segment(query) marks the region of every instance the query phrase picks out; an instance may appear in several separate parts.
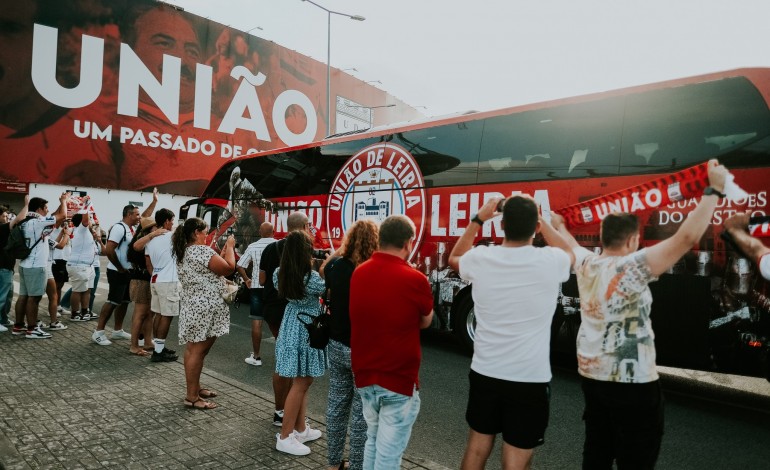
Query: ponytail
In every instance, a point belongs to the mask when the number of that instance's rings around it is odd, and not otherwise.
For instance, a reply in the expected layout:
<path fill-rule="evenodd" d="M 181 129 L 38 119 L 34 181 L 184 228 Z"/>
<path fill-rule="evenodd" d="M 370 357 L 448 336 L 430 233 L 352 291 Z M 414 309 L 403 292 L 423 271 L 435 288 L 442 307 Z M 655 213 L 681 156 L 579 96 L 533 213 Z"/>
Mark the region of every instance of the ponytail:
<path fill-rule="evenodd" d="M 172 242 L 173 252 L 178 264 L 182 262 L 187 246 L 194 241 L 194 235 L 196 230 L 204 230 L 207 228 L 207 224 L 201 218 L 192 218 L 185 220 L 184 224 L 181 224 L 177 227 L 172 235 Z"/>

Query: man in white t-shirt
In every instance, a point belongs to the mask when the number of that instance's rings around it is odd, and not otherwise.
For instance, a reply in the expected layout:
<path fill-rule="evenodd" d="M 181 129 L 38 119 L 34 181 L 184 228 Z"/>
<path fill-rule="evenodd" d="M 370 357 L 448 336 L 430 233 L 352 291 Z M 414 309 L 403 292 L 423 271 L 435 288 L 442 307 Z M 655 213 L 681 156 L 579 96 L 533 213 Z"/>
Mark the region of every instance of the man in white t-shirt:
<path fill-rule="evenodd" d="M 32 248 L 30 255 L 19 263 L 19 271 L 20 289 L 16 307 L 16 323 L 13 329 L 13 335 L 25 334 L 28 339 L 47 339 L 53 337 L 37 326 L 38 310 L 39 303 L 46 288 L 48 278 L 47 269 L 49 262 L 49 248 L 48 238 L 55 225 L 62 223 L 66 216 L 66 202 L 69 197 L 69 193 L 62 193 L 60 197 L 60 206 L 50 218 L 46 217 L 48 210 L 47 200 L 36 197 L 30 199 L 27 218 L 21 222 L 24 236 L 27 240 L 27 246 Z M 24 317 L 28 325 L 24 328 Z"/>
<path fill-rule="evenodd" d="M 249 289 L 250 289 L 250 317 L 252 321 L 252 342 L 253 350 L 245 360 L 245 363 L 256 366 L 261 366 L 262 362 L 260 354 L 262 331 L 262 323 L 264 319 L 262 315 L 262 292 L 264 288 L 259 282 L 259 266 L 262 253 L 266 246 L 276 241 L 273 237 L 274 233 L 274 228 L 272 224 L 268 222 L 263 222 L 260 227 L 260 239 L 249 245 L 243 255 L 239 260 L 236 268 Z M 251 262 L 253 266 L 251 272 L 251 276 L 249 276 L 246 270 Z"/>
<path fill-rule="evenodd" d="M 108 233 L 108 237 L 104 252 L 109 261 L 107 268 L 107 275 L 109 287 L 108 294 L 108 300 L 103 305 L 99 317 L 97 326 L 92 336 L 92 341 L 100 345 L 110 345 L 111 341 L 106 337 L 105 328 L 114 311 L 115 315 L 114 330 L 111 335 L 111 339 L 131 339 L 131 335 L 123 330 L 123 322 L 130 300 L 129 293 L 130 275 L 128 270 L 131 266 L 127 257 L 128 246 L 133 237 L 135 228 L 142 217 L 150 217 L 157 203 L 158 197 L 157 189 L 154 189 L 152 202 L 144 212 L 140 215 L 138 207 L 131 204 L 125 206 L 122 213 L 123 217 L 121 221 L 112 226 Z"/>
<path fill-rule="evenodd" d="M 177 264 L 173 256 L 172 235 L 172 229 L 175 215 L 171 210 L 163 208 L 156 212 L 154 217 L 157 229 L 134 244 L 134 249 L 139 250 L 145 249 L 145 256 L 149 258 L 152 269 L 150 285 L 151 291 L 151 311 L 154 315 L 154 350 L 151 357 L 151 362 L 171 362 L 177 359 L 175 352 L 165 347 L 165 343 L 172 320 L 179 315 L 181 286 L 178 279 Z"/>
<path fill-rule="evenodd" d="M 476 327 L 473 358 L 469 375 L 470 384 L 466 419 L 470 428 L 468 441 L 462 465 L 463 469 L 483 469 L 492 449 L 496 435 L 502 433 L 503 441 L 502 466 L 507 469 L 528 469 L 534 448 L 543 444 L 549 415 L 550 387 L 550 329 L 561 283 L 568 280 L 574 256 L 563 238 L 546 222 L 539 218 L 537 203 L 529 196 L 514 196 L 505 200 L 498 198 L 488 201 L 474 217 L 450 254 L 449 264 L 464 279 L 472 282 Z M 504 233 L 503 245 L 496 246 L 481 246 L 471 250 L 473 242 L 483 224 L 501 213 Z M 533 247 L 533 239 L 539 231 L 550 247 Z"/>
<path fill-rule="evenodd" d="M 94 242 L 95 236 L 90 227 L 90 217 L 87 210 L 83 210 L 74 215 L 72 219 L 74 228 L 71 243 L 71 252 L 67 264 L 68 279 L 72 286 L 72 291 L 70 303 L 72 313 L 71 320 L 76 322 L 90 319 L 88 308 L 90 300 L 90 292 L 89 283 L 94 274 L 93 262 L 98 258 L 97 247 Z"/>

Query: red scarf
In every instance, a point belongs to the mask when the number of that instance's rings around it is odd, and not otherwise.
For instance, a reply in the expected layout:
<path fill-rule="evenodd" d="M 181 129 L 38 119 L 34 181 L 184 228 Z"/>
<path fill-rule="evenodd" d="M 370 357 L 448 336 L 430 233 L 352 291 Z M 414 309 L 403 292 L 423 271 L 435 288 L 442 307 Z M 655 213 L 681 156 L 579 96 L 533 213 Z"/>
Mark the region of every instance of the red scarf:
<path fill-rule="evenodd" d="M 553 211 L 564 217 L 568 228 L 599 223 L 607 214 L 620 212 L 635 213 L 660 207 L 674 202 L 699 196 L 708 185 L 708 162 L 635 186 Z"/>

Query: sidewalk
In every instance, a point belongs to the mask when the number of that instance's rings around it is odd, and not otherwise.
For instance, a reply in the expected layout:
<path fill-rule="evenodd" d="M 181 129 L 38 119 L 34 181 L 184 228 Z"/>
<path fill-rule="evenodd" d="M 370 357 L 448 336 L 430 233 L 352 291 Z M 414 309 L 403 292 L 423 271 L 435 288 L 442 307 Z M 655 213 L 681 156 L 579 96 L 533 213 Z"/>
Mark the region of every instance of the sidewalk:
<path fill-rule="evenodd" d="M 105 468 L 152 469 L 223 468 L 291 469 L 326 469 L 326 435 L 323 417 L 309 416 L 312 426 L 324 430 L 324 437 L 310 444 L 312 452 L 308 457 L 293 457 L 274 450 L 277 427 L 272 426 L 273 398 L 244 384 L 204 369 L 201 383 L 219 393 L 217 409 L 204 411 L 186 409 L 182 403 L 185 387 L 182 362 L 152 363 L 147 359 L 130 355 L 124 339 L 109 347 L 99 346 L 89 341 L 94 322 L 79 323 L 68 322 L 69 329 L 52 333 L 55 338 L 48 340 L 30 340 L 7 332 L 0 335 L 0 469 L 55 468 L 90 469 Z M 402 469 L 445 469 L 441 465 L 405 456 Z M 47 322 L 47 316 L 41 313 L 41 319 Z"/>

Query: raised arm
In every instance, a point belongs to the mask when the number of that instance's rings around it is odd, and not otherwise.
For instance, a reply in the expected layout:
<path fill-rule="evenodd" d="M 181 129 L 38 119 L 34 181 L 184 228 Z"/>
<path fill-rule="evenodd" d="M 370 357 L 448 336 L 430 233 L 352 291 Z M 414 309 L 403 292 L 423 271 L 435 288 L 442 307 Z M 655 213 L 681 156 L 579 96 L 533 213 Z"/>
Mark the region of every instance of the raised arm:
<path fill-rule="evenodd" d="M 574 266 L 575 260 L 575 254 L 569 240 L 575 241 L 571 235 L 568 237 L 563 236 L 556 228 L 540 216 L 540 230 L 545 240 L 549 246 L 561 249 L 570 257 L 570 266 Z M 552 214 L 552 219 L 556 225 L 563 225 L 563 218 L 557 214 Z"/>
<path fill-rule="evenodd" d="M 738 213 L 725 220 L 724 225 L 724 229 L 728 232 L 739 249 L 747 256 L 756 263 L 765 254 L 770 253 L 770 249 L 766 246 L 758 239 L 753 237 L 747 232 L 750 216 L 746 213 Z"/>
<path fill-rule="evenodd" d="M 142 251 L 146 246 L 152 239 L 169 232 L 169 231 L 165 229 L 160 228 L 153 231 L 149 234 L 134 242 L 133 249 L 137 251 Z"/>
<path fill-rule="evenodd" d="M 70 196 L 69 192 L 63 192 L 59 198 L 60 204 L 56 211 L 53 214 L 56 222 L 54 223 L 59 226 L 64 220 L 67 216 L 67 212 L 66 208 L 67 202 Z"/>
<path fill-rule="evenodd" d="M 28 213 L 28 206 L 30 197 L 28 193 L 25 197 L 24 207 L 22 209 L 16 217 L 10 224 L 9 228 L 13 228 L 17 223 L 25 219 Z"/>
<path fill-rule="evenodd" d="M 235 261 L 234 246 L 235 242 L 234 237 L 230 234 L 221 252 L 221 256 L 216 254 L 210 258 L 208 266 L 213 273 L 222 276 L 227 276 L 233 273 L 236 265 Z"/>
<path fill-rule="evenodd" d="M 653 275 L 658 276 L 664 273 L 672 266 L 698 242 L 709 225 L 719 197 L 713 194 L 703 196 L 697 206 L 685 220 L 674 235 L 647 249 L 647 262 Z M 709 165 L 709 185 L 718 191 L 723 193 L 727 169 L 715 160 L 710 160 Z"/>
<path fill-rule="evenodd" d="M 480 219 L 481 224 L 472 220 L 466 228 L 463 234 L 456 243 L 451 252 L 448 259 L 448 264 L 454 271 L 459 272 L 459 261 L 461 257 L 473 247 L 473 243 L 476 236 L 483 225 L 483 223 L 498 215 L 497 208 L 503 198 L 493 198 L 486 202 L 479 211 L 475 219 Z"/>
<path fill-rule="evenodd" d="M 154 188 L 153 191 L 151 204 L 142 212 L 141 217 L 150 217 L 153 213 L 158 201 L 158 192 L 157 188 Z"/>

